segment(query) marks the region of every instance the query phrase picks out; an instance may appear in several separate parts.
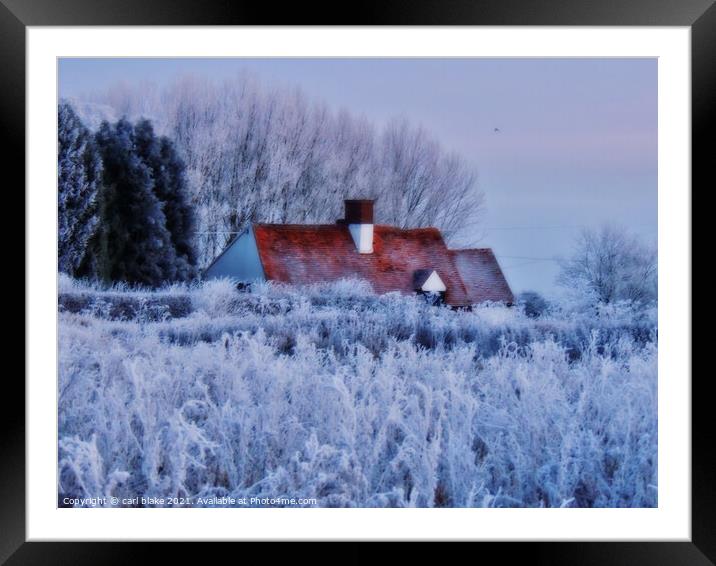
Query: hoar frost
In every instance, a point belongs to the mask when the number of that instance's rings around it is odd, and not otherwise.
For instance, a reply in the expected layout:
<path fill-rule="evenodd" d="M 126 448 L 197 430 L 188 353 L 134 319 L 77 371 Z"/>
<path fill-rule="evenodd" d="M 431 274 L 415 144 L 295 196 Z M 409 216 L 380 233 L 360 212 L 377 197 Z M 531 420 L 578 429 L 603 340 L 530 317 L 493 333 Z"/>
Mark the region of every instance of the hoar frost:
<path fill-rule="evenodd" d="M 598 316 L 552 315 L 536 319 L 499 305 L 478 307 L 469 312 L 429 306 L 419 299 L 397 295 L 375 296 L 365 284 L 350 282 L 299 289 L 261 283 L 245 294 L 228 281 L 150 291 L 123 286 L 102 290 L 65 278 L 60 282 L 59 347 L 59 498 L 79 503 L 94 498 L 140 498 L 144 501 L 209 501 L 314 498 L 317 506 L 396 507 L 653 507 L 657 505 L 657 355 L 655 318 L 605 311 Z"/>

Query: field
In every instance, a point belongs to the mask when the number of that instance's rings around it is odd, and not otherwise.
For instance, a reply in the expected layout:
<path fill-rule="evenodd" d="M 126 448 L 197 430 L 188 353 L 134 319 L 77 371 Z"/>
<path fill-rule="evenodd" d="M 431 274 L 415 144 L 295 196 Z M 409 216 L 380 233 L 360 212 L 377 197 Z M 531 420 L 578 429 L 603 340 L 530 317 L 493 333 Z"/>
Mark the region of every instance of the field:
<path fill-rule="evenodd" d="M 657 505 L 657 334 L 655 313 L 615 308 L 581 312 L 558 308 L 539 318 L 529 318 L 519 309 L 487 304 L 468 312 L 428 306 L 419 298 L 394 295 L 374 296 L 362 281 L 348 281 L 302 289 L 263 284 L 243 293 L 227 280 L 151 291 L 119 286 L 101 289 L 62 276 L 59 284 L 59 499 L 95 497 L 179 498 L 179 505 L 204 505 L 209 498 L 307 498 L 317 506 L 398 507 L 653 507 Z"/>

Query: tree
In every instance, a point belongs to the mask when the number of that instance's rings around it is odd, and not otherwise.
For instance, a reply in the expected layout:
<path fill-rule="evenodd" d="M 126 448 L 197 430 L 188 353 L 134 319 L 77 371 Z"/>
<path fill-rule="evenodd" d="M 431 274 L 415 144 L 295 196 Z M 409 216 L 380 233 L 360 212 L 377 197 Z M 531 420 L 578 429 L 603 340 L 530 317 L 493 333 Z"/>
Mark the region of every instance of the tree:
<path fill-rule="evenodd" d="M 97 276 L 106 281 L 120 281 L 155 286 L 176 279 L 176 256 L 161 203 L 153 191 L 154 185 L 151 168 L 143 161 L 137 150 L 135 129 L 129 121 L 121 119 L 114 125 L 104 122 L 100 127 L 96 137 L 104 165 L 103 186 L 100 195 L 100 215 L 101 221 L 93 251 L 95 256 L 94 269 Z"/>
<path fill-rule="evenodd" d="M 87 251 L 88 245 L 98 226 L 97 195 L 102 173 L 102 162 L 92 134 L 83 124 L 71 106 L 63 101 L 58 108 L 58 270 L 75 276 Z"/>
<path fill-rule="evenodd" d="M 178 155 L 171 141 L 166 136 L 156 137 L 151 121 L 141 120 L 134 126 L 134 135 L 137 154 L 151 172 L 154 194 L 161 203 L 175 257 L 174 279 L 184 281 L 191 279 L 196 275 L 196 257 L 193 246 L 193 213 L 188 197 L 184 163 Z"/>
<path fill-rule="evenodd" d="M 380 180 L 376 183 L 379 188 L 380 207 L 378 214 L 385 222 L 405 228 L 437 226 L 448 239 L 461 234 L 465 235 L 474 224 L 483 205 L 483 194 L 476 189 L 476 176 L 458 155 L 445 153 L 438 142 L 430 137 L 424 129 L 412 127 L 405 119 L 391 121 L 384 131 L 380 141 Z"/>
<path fill-rule="evenodd" d="M 297 89 L 263 87 L 251 75 L 241 74 L 222 82 L 189 75 L 146 95 L 143 87 L 115 88 L 93 97 L 96 103 L 102 103 L 133 117 L 152 116 L 156 132 L 169 136 L 186 166 L 187 191 L 195 214 L 196 234 L 194 241 L 199 265 L 207 265 L 235 234 L 253 222 L 302 223 L 332 223 L 341 216 L 344 198 L 377 198 L 377 221 L 408 227 L 438 226 L 449 241 L 467 245 L 475 242 L 475 226 L 484 202 L 473 170 L 463 158 L 446 151 L 434 137 L 404 120 L 395 120 L 382 130 L 372 126 L 367 120 L 344 111 L 334 112 L 324 104 L 313 102 Z"/>
<path fill-rule="evenodd" d="M 657 301 L 657 255 L 655 246 L 649 246 L 622 228 L 606 225 L 597 230 L 584 230 L 578 238 L 573 255 L 561 264 L 558 282 L 565 287 L 578 290 L 585 295 L 591 295 L 595 302 L 606 304 L 621 301 L 630 301 L 641 305 Z"/>

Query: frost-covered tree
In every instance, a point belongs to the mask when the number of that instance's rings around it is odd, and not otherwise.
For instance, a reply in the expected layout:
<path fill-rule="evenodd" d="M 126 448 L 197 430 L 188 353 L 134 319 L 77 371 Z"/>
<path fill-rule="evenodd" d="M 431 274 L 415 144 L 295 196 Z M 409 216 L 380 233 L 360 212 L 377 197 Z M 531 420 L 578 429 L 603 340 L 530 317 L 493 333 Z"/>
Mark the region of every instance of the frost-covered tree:
<path fill-rule="evenodd" d="M 83 259 L 89 242 L 97 228 L 98 220 L 96 199 L 102 172 L 102 162 L 91 132 L 83 124 L 69 103 L 61 102 L 58 108 L 58 271 L 74 275 Z"/>
<path fill-rule="evenodd" d="M 657 256 L 656 247 L 645 243 L 623 228 L 606 224 L 597 230 L 584 230 L 578 238 L 572 256 L 562 262 L 558 282 L 565 287 L 591 297 L 593 302 L 608 304 L 624 301 L 640 304 L 651 303 L 657 301 Z"/>
<path fill-rule="evenodd" d="M 412 127 L 406 119 L 392 121 L 385 130 L 378 145 L 379 149 L 381 178 L 379 195 L 385 221 L 403 228 L 429 226 L 438 226 L 448 238 L 458 235 L 475 223 L 478 211 L 482 208 L 483 194 L 475 190 L 476 176 L 458 155 L 445 153 L 437 142 L 424 129 Z"/>
<path fill-rule="evenodd" d="M 184 281 L 191 279 L 196 275 L 196 257 L 193 246 L 193 212 L 189 202 L 184 164 L 178 155 L 172 142 L 166 136 L 156 137 L 151 121 L 141 120 L 135 126 L 135 145 L 139 156 L 151 172 L 154 193 L 161 203 L 167 227 L 175 254 L 174 279 Z"/>
<path fill-rule="evenodd" d="M 135 128 L 127 119 L 121 119 L 114 125 L 104 122 L 100 127 L 96 137 L 104 165 L 103 186 L 100 195 L 100 212 L 101 222 L 93 249 L 95 275 L 106 281 L 122 281 L 153 286 L 176 279 L 176 256 L 161 203 L 155 194 L 151 169 L 138 153 Z"/>
<path fill-rule="evenodd" d="M 405 227 L 437 226 L 451 241 L 470 244 L 483 202 L 474 173 L 462 157 L 448 152 L 425 130 L 399 119 L 380 129 L 346 111 L 335 112 L 323 104 L 310 100 L 297 89 L 263 87 L 250 75 L 242 74 L 221 82 L 195 76 L 186 76 L 161 88 L 125 85 L 94 95 L 81 108 L 112 108 L 133 118 L 149 117 L 158 133 L 170 137 L 186 166 L 187 185 L 196 220 L 196 245 L 199 265 L 206 266 L 235 234 L 253 222 L 332 223 L 342 215 L 342 198 L 377 198 L 377 220 Z"/>

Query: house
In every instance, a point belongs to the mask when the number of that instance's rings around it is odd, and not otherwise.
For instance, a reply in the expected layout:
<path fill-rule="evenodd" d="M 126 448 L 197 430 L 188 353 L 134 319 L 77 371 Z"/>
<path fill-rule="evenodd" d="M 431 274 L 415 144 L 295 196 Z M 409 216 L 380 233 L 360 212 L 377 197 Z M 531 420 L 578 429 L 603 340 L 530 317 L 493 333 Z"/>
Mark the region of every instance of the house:
<path fill-rule="evenodd" d="M 231 242 L 206 270 L 205 278 L 232 277 L 245 282 L 269 280 L 291 284 L 308 284 L 348 278 L 366 279 L 379 294 L 395 291 L 407 294 L 424 294 L 454 307 L 463 307 L 487 301 L 514 303 L 513 295 L 494 255 L 489 248 L 449 250 L 437 228 L 404 229 L 373 223 L 373 200 L 345 200 L 345 218 L 331 225 L 302 225 L 254 224 Z"/>

